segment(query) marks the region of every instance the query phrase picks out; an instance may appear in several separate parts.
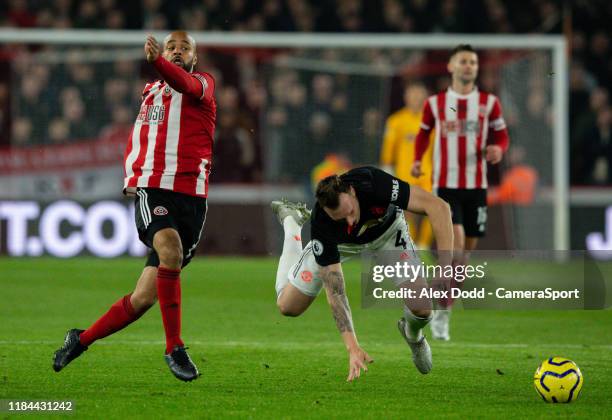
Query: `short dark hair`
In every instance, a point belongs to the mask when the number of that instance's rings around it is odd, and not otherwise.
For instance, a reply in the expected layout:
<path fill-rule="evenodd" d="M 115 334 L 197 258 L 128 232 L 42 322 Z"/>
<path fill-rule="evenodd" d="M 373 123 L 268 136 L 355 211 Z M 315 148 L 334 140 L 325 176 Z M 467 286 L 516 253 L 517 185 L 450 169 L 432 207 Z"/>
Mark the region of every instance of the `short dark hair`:
<path fill-rule="evenodd" d="M 449 58 L 450 59 L 460 52 L 470 52 L 476 54 L 478 54 L 477 53 L 470 44 L 459 44 L 452 50 L 450 55 Z"/>
<path fill-rule="evenodd" d="M 344 181 L 337 175 L 332 175 L 321 180 L 317 186 L 315 195 L 318 203 L 321 207 L 326 207 L 332 210 L 338 209 L 339 204 L 339 193 L 348 193 L 350 190 L 350 184 Z"/>

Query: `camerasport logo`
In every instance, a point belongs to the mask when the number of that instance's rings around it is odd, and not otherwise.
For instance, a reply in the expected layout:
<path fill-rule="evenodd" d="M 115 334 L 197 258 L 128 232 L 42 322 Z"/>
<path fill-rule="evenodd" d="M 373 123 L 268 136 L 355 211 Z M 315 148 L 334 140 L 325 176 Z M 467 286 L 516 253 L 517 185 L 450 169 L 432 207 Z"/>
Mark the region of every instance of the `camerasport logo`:
<path fill-rule="evenodd" d="M 162 206 L 158 206 L 154 208 L 153 213 L 158 216 L 163 216 L 168 214 L 168 210 L 164 207 Z"/>

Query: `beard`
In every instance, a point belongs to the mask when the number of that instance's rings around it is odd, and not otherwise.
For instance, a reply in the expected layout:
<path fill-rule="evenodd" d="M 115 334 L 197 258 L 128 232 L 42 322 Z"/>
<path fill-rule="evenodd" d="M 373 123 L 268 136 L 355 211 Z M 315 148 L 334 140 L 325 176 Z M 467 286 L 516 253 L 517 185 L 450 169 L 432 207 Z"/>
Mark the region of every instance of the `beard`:
<path fill-rule="evenodd" d="M 174 57 L 176 58 L 170 58 L 169 61 L 174 64 L 177 65 L 185 70 L 185 71 L 190 72 L 193 70 L 193 58 L 190 62 L 186 62 L 182 59 L 178 57 Z"/>

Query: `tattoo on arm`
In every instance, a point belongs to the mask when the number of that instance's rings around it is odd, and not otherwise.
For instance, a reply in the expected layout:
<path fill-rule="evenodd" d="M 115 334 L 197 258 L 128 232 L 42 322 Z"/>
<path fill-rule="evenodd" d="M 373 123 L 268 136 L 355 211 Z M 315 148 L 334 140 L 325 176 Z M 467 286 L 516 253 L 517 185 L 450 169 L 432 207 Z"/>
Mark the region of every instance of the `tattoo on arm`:
<path fill-rule="evenodd" d="M 331 271 L 323 276 L 323 282 L 325 286 L 330 307 L 337 326 L 340 332 L 353 332 L 353 327 L 351 311 L 345 291 L 345 285 L 342 273 L 337 271 Z"/>

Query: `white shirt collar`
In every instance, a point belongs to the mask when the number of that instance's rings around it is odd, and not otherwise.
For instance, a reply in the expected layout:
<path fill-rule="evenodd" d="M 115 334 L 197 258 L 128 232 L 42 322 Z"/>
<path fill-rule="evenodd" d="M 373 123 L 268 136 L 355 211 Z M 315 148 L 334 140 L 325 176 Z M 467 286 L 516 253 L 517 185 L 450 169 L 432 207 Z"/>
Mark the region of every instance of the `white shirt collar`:
<path fill-rule="evenodd" d="M 455 91 L 450 87 L 448 87 L 447 92 L 448 93 L 460 99 L 465 99 L 477 94 L 478 94 L 478 87 L 474 85 L 474 89 L 469 93 L 464 95 L 459 93 Z"/>

